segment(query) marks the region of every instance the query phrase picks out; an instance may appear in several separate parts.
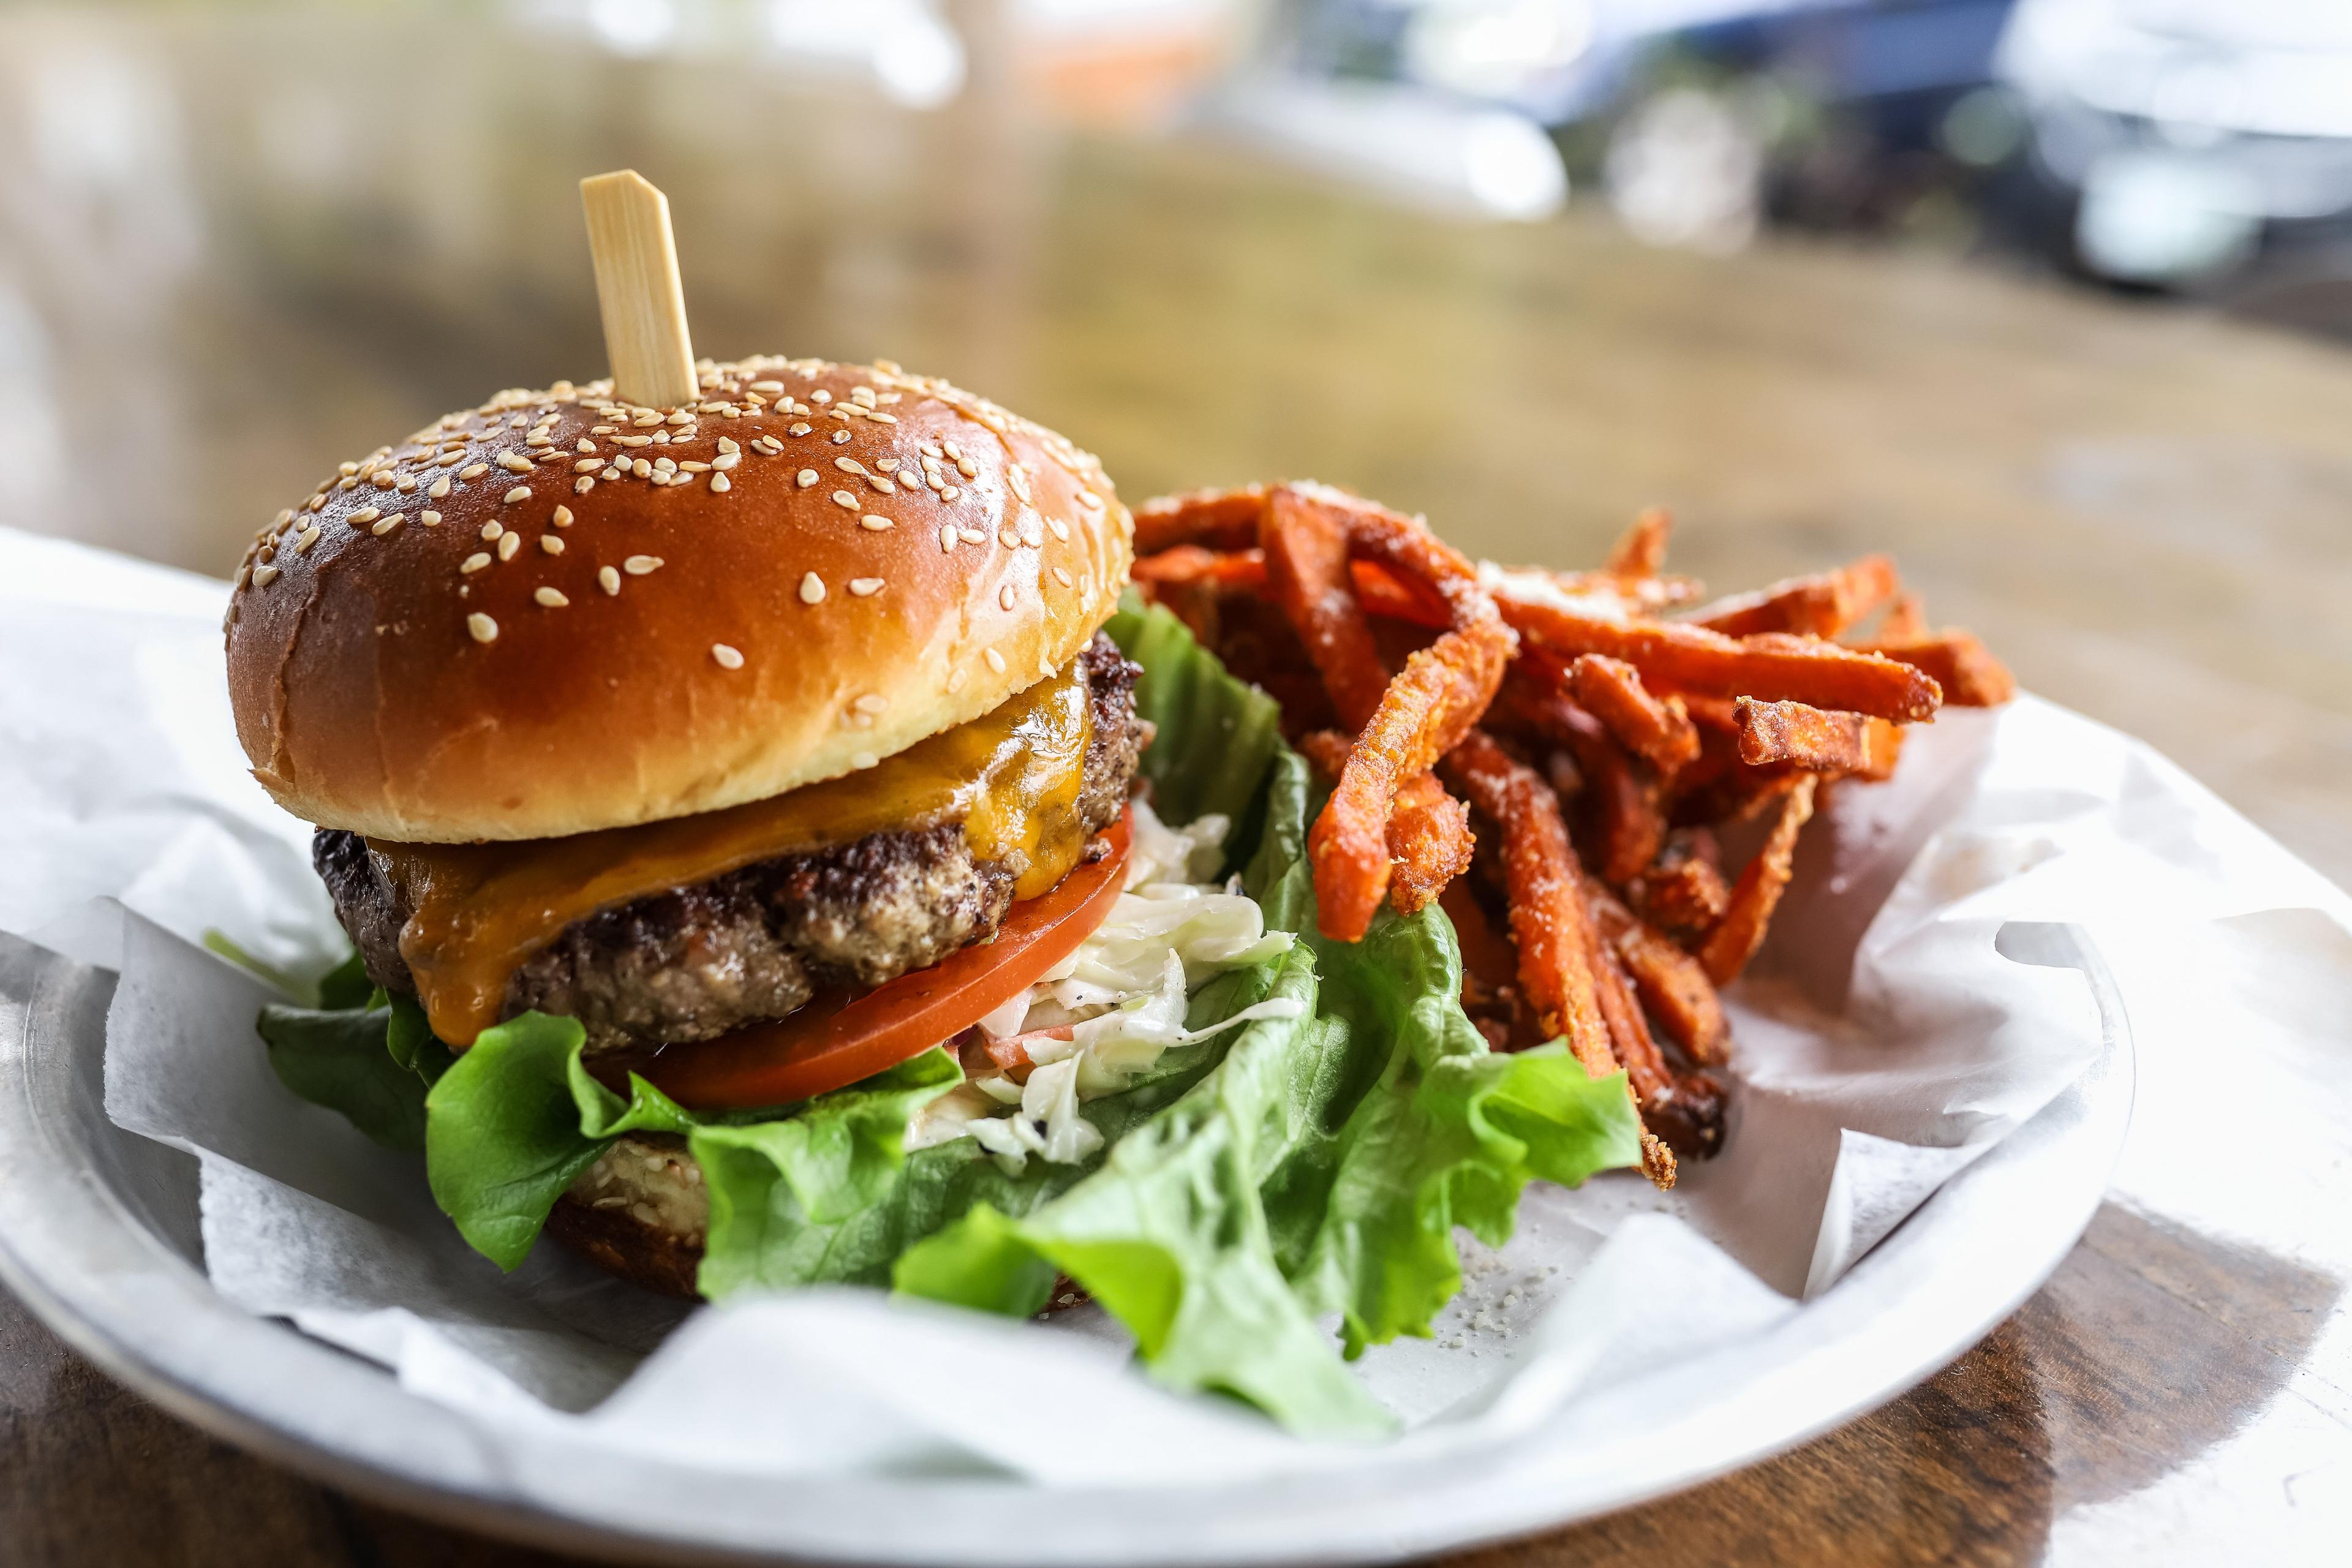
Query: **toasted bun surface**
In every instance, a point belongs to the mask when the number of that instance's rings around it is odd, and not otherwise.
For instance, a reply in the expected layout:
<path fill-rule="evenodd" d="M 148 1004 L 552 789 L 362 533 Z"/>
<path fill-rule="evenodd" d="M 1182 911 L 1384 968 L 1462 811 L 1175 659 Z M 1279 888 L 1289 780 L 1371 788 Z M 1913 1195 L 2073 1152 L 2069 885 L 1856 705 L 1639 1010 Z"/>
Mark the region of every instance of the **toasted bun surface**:
<path fill-rule="evenodd" d="M 651 413 L 614 404 L 607 383 L 503 394 L 341 471 L 260 533 L 239 573 L 226 626 L 228 672 L 238 731 L 257 777 L 289 811 L 317 824 L 411 843 L 549 837 L 723 808 L 851 772 L 990 710 L 1075 656 L 1112 610 L 1128 574 L 1132 522 L 1095 459 L 1057 435 L 945 383 L 877 367 L 770 359 L 702 367 L 703 400 L 689 410 Z"/>

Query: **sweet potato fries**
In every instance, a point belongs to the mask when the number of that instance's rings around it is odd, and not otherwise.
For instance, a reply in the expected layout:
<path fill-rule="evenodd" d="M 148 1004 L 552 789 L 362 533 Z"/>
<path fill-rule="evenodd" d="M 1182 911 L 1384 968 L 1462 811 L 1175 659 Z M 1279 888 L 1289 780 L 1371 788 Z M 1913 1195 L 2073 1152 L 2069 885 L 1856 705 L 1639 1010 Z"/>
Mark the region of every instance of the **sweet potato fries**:
<path fill-rule="evenodd" d="M 1670 524 L 1664 511 L 1644 512 L 1596 572 L 1567 573 L 1469 563 L 1418 520 L 1323 485 L 1298 483 L 1190 494 L 1150 502 L 1138 511 L 1136 580 L 1235 668 L 1281 698 L 1286 731 L 1331 788 L 1308 842 L 1324 935 L 1360 941 L 1384 900 L 1406 915 L 1441 900 L 1462 941 L 1465 1007 L 1497 1049 L 1559 1039 L 1596 1076 L 1622 1070 L 1645 1122 L 1644 1170 L 1670 1186 L 1680 1157 L 1710 1154 L 1722 1138 L 1722 1088 L 1705 1069 L 1727 1060 L 1728 1029 L 1716 989 L 1734 981 L 1761 943 L 1824 782 L 1889 777 L 1906 724 L 1929 721 L 1941 704 L 1997 705 L 2014 693 L 2009 672 L 1965 630 L 1935 630 L 1881 555 L 1666 616 L 1699 596 L 1697 584 L 1663 573 Z M 1727 885 L 1717 829 L 1761 818 L 1762 845 Z"/>

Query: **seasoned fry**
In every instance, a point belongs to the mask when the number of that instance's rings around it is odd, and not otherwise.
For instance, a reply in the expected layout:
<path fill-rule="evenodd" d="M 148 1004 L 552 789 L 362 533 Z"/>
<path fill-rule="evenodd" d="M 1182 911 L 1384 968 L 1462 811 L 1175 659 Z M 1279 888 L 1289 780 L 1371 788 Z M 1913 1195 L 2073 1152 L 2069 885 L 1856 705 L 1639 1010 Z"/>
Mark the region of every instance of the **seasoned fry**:
<path fill-rule="evenodd" d="M 1449 795 L 1433 773 L 1422 773 L 1407 779 L 1397 790 L 1386 835 L 1393 866 L 1390 900 L 1401 914 L 1411 915 L 1433 900 L 1445 886 L 1467 869 L 1475 845 L 1465 805 Z M 1336 731 L 1319 731 L 1302 736 L 1298 748 L 1321 775 L 1336 781 L 1346 767 L 1349 741 Z"/>
<path fill-rule="evenodd" d="M 1356 594 L 1368 613 L 1430 627 L 1444 627 L 1451 624 L 1452 615 L 1446 601 L 1421 581 L 1403 576 L 1378 561 L 1358 559 L 1349 563 Z"/>
<path fill-rule="evenodd" d="M 1423 773 L 1406 780 L 1397 792 L 1388 829 L 1388 843 L 1393 864 L 1390 900 L 1400 914 L 1411 916 L 1433 900 L 1447 885 L 1468 869 L 1475 845 L 1465 805 L 1451 796 L 1433 773 Z"/>
<path fill-rule="evenodd" d="M 1261 531 L 1267 584 L 1307 649 L 1344 725 L 1361 730 L 1378 708 L 1390 679 L 1353 589 L 1349 571 L 1347 519 L 1283 486 L 1270 494 L 1262 515 Z"/>
<path fill-rule="evenodd" d="M 1179 544 L 1134 562 L 1130 574 L 1137 583 L 1162 585 L 1210 583 L 1230 588 L 1254 589 L 1265 584 L 1266 572 L 1262 550 L 1215 551 L 1197 544 Z"/>
<path fill-rule="evenodd" d="M 1379 707 L 1355 742 L 1336 788 L 1308 833 L 1320 930 L 1334 940 L 1357 941 L 1367 931 L 1391 878 L 1386 830 L 1398 786 L 1413 774 L 1427 771 L 1465 735 L 1489 703 L 1515 645 L 1509 629 L 1496 618 L 1447 634 L 1428 648 L 1416 652 L 1380 700 Z"/>
<path fill-rule="evenodd" d="M 1761 942 L 1771 914 L 1791 875 L 1794 847 L 1798 833 L 1811 814 L 1818 778 L 1807 773 L 1784 795 L 1779 816 L 1764 846 L 1734 886 L 1726 917 L 1700 947 L 1697 956 L 1709 979 L 1720 987 L 1731 984 Z"/>
<path fill-rule="evenodd" d="M 1883 554 L 1872 554 L 1830 572 L 1783 580 L 1758 592 L 1726 598 L 1693 612 L 1688 623 L 1736 637 L 1773 631 L 1834 638 L 1867 616 L 1899 591 L 1899 580 L 1893 561 Z"/>
<path fill-rule="evenodd" d="M 1900 755 L 1905 732 L 1902 727 L 1880 719 L 1866 719 L 1863 763 L 1853 771 L 1853 777 L 1864 782 L 1881 782 L 1893 776 Z"/>
<path fill-rule="evenodd" d="M 1980 707 L 2000 706 L 2015 697 L 2015 680 L 2005 666 L 1986 648 L 1979 639 L 1962 628 L 1952 627 L 1931 636 L 1898 641 L 1879 640 L 1857 646 L 1855 650 L 1896 660 L 1929 675 L 1945 691 L 1945 700 L 1957 706 Z"/>
<path fill-rule="evenodd" d="M 1653 507 L 1642 511 L 1612 548 L 1602 570 L 1610 575 L 1631 578 L 1654 578 L 1663 572 L 1672 525 L 1671 514 L 1663 507 Z"/>
<path fill-rule="evenodd" d="M 1663 854 L 1660 862 L 1633 879 L 1626 888 L 1628 900 L 1645 920 L 1675 936 L 1696 939 L 1713 928 L 1721 919 L 1728 905 L 1728 889 L 1716 867 L 1694 856 L 1672 860 Z"/>
<path fill-rule="evenodd" d="M 1881 620 L 1874 639 L 1883 642 L 1899 642 L 1919 639 L 1932 636 L 1932 627 L 1927 619 L 1921 596 L 1914 592 L 1906 592 L 1897 595 Z"/>
<path fill-rule="evenodd" d="M 1542 682 L 1543 663 L 1522 658 L 1528 672 L 1514 671 L 1505 684 L 1496 717 L 1513 731 L 1565 747 L 1575 761 L 1579 787 L 1574 792 L 1584 826 L 1588 854 L 1612 886 L 1621 885 L 1654 861 L 1667 832 L 1662 792 L 1656 773 L 1630 754 L 1591 713 Z"/>
<path fill-rule="evenodd" d="M 1520 631 L 1564 655 L 1596 653 L 1622 659 L 1666 686 L 1730 697 L 1746 695 L 1863 712 L 1903 721 L 1930 719 L 1942 700 L 1936 682 L 1915 666 L 1827 642 L 1770 635 L 1736 639 L 1690 625 L 1643 621 L 1611 615 L 1522 578 L 1498 582 L 1495 598 L 1506 619 Z"/>
<path fill-rule="evenodd" d="M 1233 489 L 1195 491 L 1150 500 L 1135 510 L 1134 553 L 1139 557 L 1150 556 L 1179 545 L 1191 544 L 1230 552 L 1256 544 L 1259 517 L 1265 504 L 1266 486 L 1254 485 Z"/>
<path fill-rule="evenodd" d="M 1520 984 L 1546 1037 L 1561 1037 L 1590 1075 L 1602 1077 L 1618 1070 L 1591 970 L 1589 921 L 1581 891 L 1581 876 L 1555 797 L 1532 771 L 1511 760 L 1489 736 L 1474 729 L 1449 754 L 1443 767 L 1447 779 L 1501 830 L 1511 932 L 1517 946 Z"/>
<path fill-rule="evenodd" d="M 1697 960 L 1658 931 L 1641 921 L 1607 891 L 1587 881 L 1587 898 L 1595 925 L 1623 963 L 1643 1005 L 1690 1058 L 1706 1066 L 1726 1061 L 1728 1026 L 1715 989 Z"/>
<path fill-rule="evenodd" d="M 1580 704 L 1593 714 L 1619 742 L 1668 774 L 1696 758 L 1699 748 L 1698 735 L 1680 698 L 1654 696 L 1644 686 L 1632 665 L 1600 655 L 1579 656 L 1570 669 L 1570 688 Z"/>
<path fill-rule="evenodd" d="M 1843 773 L 1860 770 L 1869 760 L 1870 725 L 1878 721 L 1859 714 L 1826 711 L 1800 703 L 1766 701 L 1744 697 L 1736 703 L 1740 762 L 1751 765 L 1786 763 L 1814 772 Z"/>
<path fill-rule="evenodd" d="M 1661 1133 L 1674 1151 L 1702 1155 L 1712 1152 L 1721 1132 L 1720 1088 L 1702 1075 L 1678 1076 L 1668 1066 L 1649 1028 L 1617 950 L 1601 935 L 1596 921 L 1589 927 L 1593 932 L 1591 957 L 1598 996 L 1616 1055 L 1650 1133 Z M 1675 1173 L 1671 1157 L 1650 1138 L 1644 1138 L 1644 1171 L 1659 1187 L 1671 1186 Z M 1587 882 L 1588 898 L 1596 890 Z"/>

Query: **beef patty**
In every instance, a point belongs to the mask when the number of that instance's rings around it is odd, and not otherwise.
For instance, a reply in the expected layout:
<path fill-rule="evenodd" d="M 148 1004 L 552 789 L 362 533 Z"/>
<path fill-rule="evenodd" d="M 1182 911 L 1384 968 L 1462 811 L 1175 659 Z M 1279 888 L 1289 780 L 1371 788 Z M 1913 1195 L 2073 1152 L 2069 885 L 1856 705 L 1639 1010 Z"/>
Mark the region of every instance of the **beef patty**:
<path fill-rule="evenodd" d="M 842 847 L 764 860 L 695 885 L 644 897 L 572 923 L 516 971 L 506 988 L 502 1016 L 534 1009 L 580 1019 L 592 1054 L 648 1045 L 709 1039 L 747 1024 L 786 1016 L 824 986 L 869 987 L 930 963 L 999 930 L 1021 868 L 1009 860 L 976 860 L 958 822 L 923 829 L 877 832 Z M 408 994 L 415 989 L 397 941 L 409 914 L 361 837 L 344 830 L 320 829 L 312 859 L 374 984 Z M 1140 672 L 1100 633 L 1078 658 L 1090 695 L 1092 723 L 1078 806 L 1088 833 L 1105 826 L 1121 809 L 1146 735 L 1134 711 L 1133 685 Z"/>

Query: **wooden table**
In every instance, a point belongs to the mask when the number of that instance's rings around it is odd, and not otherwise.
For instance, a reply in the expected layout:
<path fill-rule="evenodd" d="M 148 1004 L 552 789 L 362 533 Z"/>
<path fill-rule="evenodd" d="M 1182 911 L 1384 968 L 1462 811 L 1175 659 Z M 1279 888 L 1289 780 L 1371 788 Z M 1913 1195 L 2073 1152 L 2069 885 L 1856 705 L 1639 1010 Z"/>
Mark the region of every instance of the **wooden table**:
<path fill-rule="evenodd" d="M 1588 560 L 1641 504 L 1676 508 L 1680 566 L 1728 587 L 1890 548 L 1938 618 L 1973 625 L 2038 691 L 2149 738 L 2339 881 L 2352 872 L 2352 363 L 2340 350 L 1927 257 L 1780 243 L 1729 261 L 1639 250 L 1597 218 L 1486 228 L 1407 216 L 1194 137 L 1159 146 L 1069 138 L 1032 124 L 1000 37 L 975 31 L 975 90 L 932 117 L 890 114 L 850 89 L 758 72 L 722 58 L 623 64 L 565 38 L 461 51 L 454 36 L 385 18 L 100 20 L 15 14 L 0 23 L 0 68 L 133 106 L 146 132 L 87 167 L 34 145 L 62 98 L 0 132 L 0 258 L 42 331 L 0 391 L 45 414 L 0 475 L 15 519 L 214 571 L 320 471 L 489 390 L 602 368 L 572 181 L 634 163 L 671 194 L 699 349 L 886 355 L 975 384 L 1098 448 L 1128 493 L 1291 474 L 1339 480 L 1431 518 L 1474 552 L 1566 563 Z M 2111 1201 L 2054 1279 L 2017 1316 L 1931 1383 L 1841 1432 L 1685 1496 L 1479 1556 L 1518 1563 L 1987 1562 L 2338 1561 L 2352 1532 L 2351 1050 L 2294 1051 L 2256 1017 L 2224 1043 L 2239 1083 L 2267 1083 L 2298 1136 L 2259 1168 L 2247 1153 L 2270 1112 L 2144 1029 L 2138 1118 Z M 116 1388 L 0 1298 L 0 1561 L 32 1563 L 410 1563 L 546 1561 L 351 1500 L 223 1447 Z M 321 64 L 361 45 L 397 95 L 373 98 Z"/>

